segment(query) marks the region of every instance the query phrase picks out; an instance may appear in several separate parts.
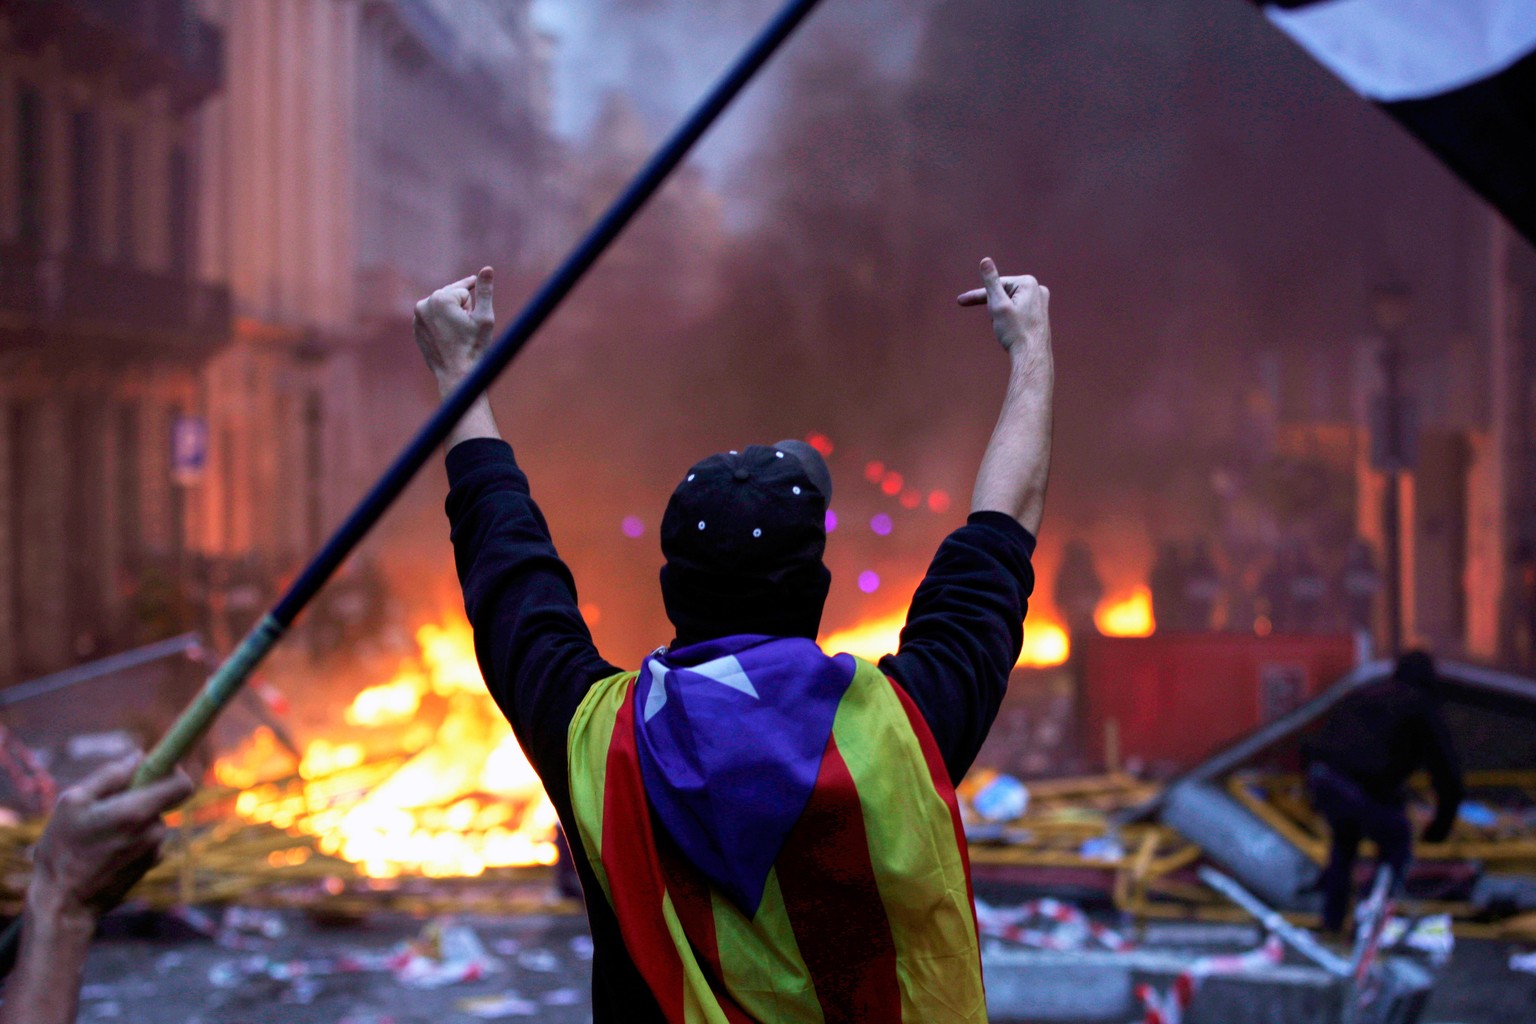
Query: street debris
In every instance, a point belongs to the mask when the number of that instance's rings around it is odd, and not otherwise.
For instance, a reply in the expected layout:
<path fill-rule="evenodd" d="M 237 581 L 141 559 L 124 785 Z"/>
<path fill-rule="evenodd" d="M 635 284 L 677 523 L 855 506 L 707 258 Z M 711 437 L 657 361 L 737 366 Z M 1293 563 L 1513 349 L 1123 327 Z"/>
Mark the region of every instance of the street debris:
<path fill-rule="evenodd" d="M 519 966 L 527 970 L 542 973 L 552 973 L 560 970 L 560 963 L 553 953 L 543 949 L 532 949 L 519 952 L 516 957 Z"/>
<path fill-rule="evenodd" d="M 1124 847 L 1117 838 L 1112 835 L 1090 837 L 1080 845 L 1078 851 L 1079 855 L 1091 861 L 1103 861 L 1116 862 L 1125 857 L 1126 852 Z"/>
<path fill-rule="evenodd" d="M 1248 974 L 1279 965 L 1283 960 L 1283 946 L 1279 937 L 1271 934 L 1260 947 L 1243 953 L 1215 955 L 1199 958 L 1175 978 L 1173 983 L 1166 991 L 1144 983 L 1136 987 L 1136 996 L 1142 1002 L 1145 1012 L 1143 1024 L 1182 1024 L 1183 1018 L 1204 980 L 1212 976 Z"/>
<path fill-rule="evenodd" d="M 1416 920 L 1393 917 L 1387 923 L 1381 940 L 1383 950 L 1410 950 L 1427 955 L 1430 962 L 1438 966 L 1448 962 L 1454 952 L 1455 938 L 1452 929 L 1452 917 L 1448 914 L 1438 914 Z"/>
<path fill-rule="evenodd" d="M 515 1017 L 532 1017 L 538 1015 L 541 1009 L 538 1003 L 525 998 L 514 990 L 496 995 L 468 997 L 457 1001 L 454 1005 L 456 1009 L 473 1017 L 488 1020 L 497 1020 Z"/>
<path fill-rule="evenodd" d="M 992 823 L 1008 822 L 1023 816 L 1029 805 L 1029 791 L 1021 781 L 1008 774 L 997 774 L 971 794 L 970 805 L 976 814 L 984 821 Z"/>
<path fill-rule="evenodd" d="M 582 992 L 574 988 L 567 987 L 552 990 L 543 994 L 537 1001 L 525 997 L 516 990 L 509 990 L 500 994 L 468 997 L 458 1000 L 455 1004 L 455 1009 L 480 1019 L 496 1020 L 514 1017 L 539 1015 L 544 1007 L 579 1006 L 585 997 Z"/>
<path fill-rule="evenodd" d="M 1536 974 L 1536 950 L 1528 952 L 1511 954 L 1508 963 L 1510 969 L 1519 972 Z"/>
<path fill-rule="evenodd" d="M 209 970 L 208 981 L 214 988 L 233 989 L 261 977 L 281 984 L 279 997 L 283 1002 L 313 1002 L 327 977 L 366 972 L 387 973 L 400 985 L 416 989 L 430 989 L 485 980 L 506 970 L 505 964 L 489 953 L 474 928 L 450 919 L 439 919 L 429 922 L 415 939 L 401 943 L 389 952 L 346 952 L 332 957 L 284 960 L 257 953 L 219 962 Z M 274 923 L 264 917 L 239 917 L 240 921 L 272 939 L 283 934 L 282 921 Z M 529 950 L 525 954 L 544 971 L 558 970 L 559 962 L 545 950 Z M 234 929 L 226 927 L 219 932 L 221 947 L 241 949 L 246 941 Z M 546 961 L 531 954 L 542 954 Z"/>
<path fill-rule="evenodd" d="M 465 925 L 446 920 L 429 922 L 418 939 L 406 945 L 403 958 L 390 965 L 392 973 L 398 983 L 415 988 L 430 988 L 481 980 L 505 969 L 504 965 L 490 954 L 473 929 Z"/>
<path fill-rule="evenodd" d="M 140 742 L 132 735 L 123 729 L 106 732 L 73 735 L 66 742 L 66 750 L 68 757 L 74 760 L 107 760 L 120 758 L 139 752 Z"/>
<path fill-rule="evenodd" d="M 1288 945 L 1304 957 L 1336 977 L 1348 977 L 1354 972 L 1351 962 L 1320 943 L 1311 933 L 1291 923 L 1276 911 L 1258 899 L 1233 880 L 1207 866 L 1198 871 L 1201 880 L 1251 915 L 1270 933 L 1279 937 Z"/>
<path fill-rule="evenodd" d="M 1092 920 L 1080 909 L 1068 903 L 1049 898 L 1027 902 L 1011 909 L 995 907 L 980 899 L 976 900 L 977 920 L 981 935 L 1035 949 L 1062 951 L 1074 951 L 1096 948 L 1117 952 L 1133 949 L 1133 944 L 1118 932 Z"/>

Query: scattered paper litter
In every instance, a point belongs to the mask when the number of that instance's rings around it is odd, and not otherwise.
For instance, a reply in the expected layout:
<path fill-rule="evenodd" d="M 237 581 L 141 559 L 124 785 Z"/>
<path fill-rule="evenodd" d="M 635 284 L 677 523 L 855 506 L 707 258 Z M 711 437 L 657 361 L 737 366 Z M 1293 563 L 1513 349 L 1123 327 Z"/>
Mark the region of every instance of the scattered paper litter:
<path fill-rule="evenodd" d="M 548 950 L 540 948 L 523 950 L 517 956 L 517 960 L 520 966 L 527 970 L 542 973 L 552 973 L 558 971 L 560 967 L 559 959 Z"/>
<path fill-rule="evenodd" d="M 1439 914 L 1422 918 L 1415 921 L 1397 917 L 1390 918 L 1383 931 L 1381 943 L 1383 949 L 1407 948 L 1427 954 L 1431 961 L 1438 964 L 1448 961 L 1454 951 L 1455 943 L 1451 915 Z"/>
<path fill-rule="evenodd" d="M 545 993 L 540 999 L 546 1006 L 571 1006 L 579 1004 L 582 1000 L 582 994 L 576 989 L 567 987 L 555 989 Z"/>
<path fill-rule="evenodd" d="M 455 1005 L 456 1009 L 479 1019 L 495 1020 L 516 1017 L 536 1016 L 540 1011 L 539 1005 L 524 998 L 515 990 L 496 995 L 468 997 L 457 1001 Z"/>
<path fill-rule="evenodd" d="M 1029 792 L 1027 787 L 1015 777 L 1005 774 L 1000 774 L 979 789 L 971 798 L 971 807 L 983 821 L 997 823 L 1013 821 L 1023 816 L 1029 804 Z"/>
<path fill-rule="evenodd" d="M 472 928 L 448 919 L 438 919 L 428 924 L 418 938 L 407 946 L 402 957 L 392 968 L 394 979 L 408 987 L 425 989 L 482 980 L 488 976 L 504 969 L 502 963 L 491 955 Z"/>

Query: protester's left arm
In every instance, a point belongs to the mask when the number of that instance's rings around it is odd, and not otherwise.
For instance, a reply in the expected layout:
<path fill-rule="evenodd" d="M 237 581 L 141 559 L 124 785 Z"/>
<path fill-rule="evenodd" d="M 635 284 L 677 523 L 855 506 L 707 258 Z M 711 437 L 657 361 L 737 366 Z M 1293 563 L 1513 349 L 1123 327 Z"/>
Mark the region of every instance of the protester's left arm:
<path fill-rule="evenodd" d="M 77 1016 L 80 984 L 87 952 L 100 914 L 111 908 L 156 860 L 166 830 L 160 816 L 187 798 L 193 786 L 181 771 L 142 789 L 127 789 L 139 761 L 136 757 L 106 765 L 60 796 L 34 854 L 34 874 L 27 890 L 23 912 L 23 937 L 17 966 L 6 988 L 0 1024 L 73 1024 Z"/>
<path fill-rule="evenodd" d="M 1054 377 L 1047 289 L 1032 276 L 1002 277 L 991 259 L 981 261 L 982 288 L 961 294 L 959 305 L 988 307 L 995 335 L 1009 359 L 1007 385 L 999 417 L 977 473 L 970 519 L 942 544 L 913 600 L 897 654 L 883 660 L 881 666 L 906 689 L 932 730 L 953 781 L 958 782 L 971 765 L 994 720 L 1022 646 L 1022 625 L 1034 581 L 1031 559 L 1043 510 L 1050 458 Z"/>
<path fill-rule="evenodd" d="M 953 532 L 941 545 L 913 599 L 897 653 L 881 660 L 880 667 L 905 689 L 928 723 L 954 783 L 968 771 L 994 720 L 1022 646 L 1023 622 L 1034 583 L 1031 559 L 1036 540 L 1013 517 L 995 510 L 972 513 L 966 525 Z"/>

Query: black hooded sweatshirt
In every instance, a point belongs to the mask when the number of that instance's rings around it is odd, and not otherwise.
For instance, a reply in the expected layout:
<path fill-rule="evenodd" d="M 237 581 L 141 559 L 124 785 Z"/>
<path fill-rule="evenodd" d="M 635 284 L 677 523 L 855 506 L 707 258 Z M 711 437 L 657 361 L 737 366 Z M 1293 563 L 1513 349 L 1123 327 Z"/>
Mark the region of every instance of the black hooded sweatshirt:
<path fill-rule="evenodd" d="M 600 894 L 586 902 L 593 941 L 594 1024 L 622 1021 L 631 1024 L 665 1020 L 620 937 L 615 915 L 601 894 L 572 817 L 566 743 L 568 726 L 591 685 L 621 670 L 599 655 L 580 612 L 573 577 L 559 556 L 510 446 L 500 440 L 474 439 L 453 446 L 446 458 L 450 489 L 446 504 L 459 578 L 484 680 L 542 781 L 564 827 L 585 893 Z M 914 596 L 897 652 L 880 660 L 879 667 L 906 691 L 927 722 L 953 782 L 964 777 L 992 725 L 1022 645 L 1022 624 L 1034 580 L 1031 560 L 1036 541 L 1015 519 L 998 512 L 974 513 L 942 542 Z M 636 663 L 646 652 L 630 652 Z"/>

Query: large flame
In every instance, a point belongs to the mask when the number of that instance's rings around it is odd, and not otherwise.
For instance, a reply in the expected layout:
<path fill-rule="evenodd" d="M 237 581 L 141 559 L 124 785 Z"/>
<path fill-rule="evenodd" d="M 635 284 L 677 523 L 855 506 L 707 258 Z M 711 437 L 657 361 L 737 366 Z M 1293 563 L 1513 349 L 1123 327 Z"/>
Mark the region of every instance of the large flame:
<path fill-rule="evenodd" d="M 269 732 L 259 731 L 238 752 L 215 763 L 214 772 L 220 783 L 242 790 L 235 808 L 246 819 L 317 836 L 320 851 L 351 861 L 367 877 L 386 878 L 409 872 L 437 877 L 478 875 L 491 868 L 554 863 L 556 815 L 536 775 L 480 679 L 469 626 L 461 619 L 423 626 L 416 635 L 421 652 L 385 683 L 363 689 L 345 711 L 345 722 L 360 729 L 388 732 L 397 754 L 370 783 L 338 782 L 338 773 L 366 770 L 374 743 L 315 740 L 306 746 L 298 771 L 299 790 L 261 781 L 281 774 L 282 751 Z M 425 711 L 430 701 L 442 715 L 435 725 Z"/>
<path fill-rule="evenodd" d="M 295 781 L 293 760 L 268 729 L 257 730 L 240 749 L 214 763 L 216 781 L 237 791 L 236 813 L 246 820 L 316 837 L 320 851 L 349 861 L 367 877 L 388 878 L 410 873 L 434 877 L 478 876 L 488 869 L 554 863 L 556 814 L 537 777 L 480 678 L 469 625 L 460 618 L 418 629 L 419 655 L 400 666 L 391 679 L 358 692 L 342 715 L 354 738 L 317 738 L 305 745 Z M 826 636 L 822 645 L 831 652 L 846 651 L 872 660 L 897 649 L 905 609 Z M 1069 639 L 1054 621 L 1030 619 L 1019 666 L 1055 666 L 1067 660 Z"/>
<path fill-rule="evenodd" d="M 1095 613 L 1095 623 L 1102 635 L 1117 637 L 1145 637 L 1154 634 L 1155 628 L 1150 591 L 1145 585 L 1138 585 L 1129 594 L 1100 604 Z"/>
<path fill-rule="evenodd" d="M 875 660 L 896 650 L 899 644 L 899 635 L 906 619 L 906 609 L 901 609 L 884 617 L 863 622 L 824 637 L 820 645 L 828 652 L 847 652 L 869 660 Z M 1051 621 L 1032 617 L 1025 624 L 1023 647 L 1017 665 L 1021 667 L 1050 667 L 1065 663 L 1069 653 L 1068 635 L 1062 627 Z"/>

